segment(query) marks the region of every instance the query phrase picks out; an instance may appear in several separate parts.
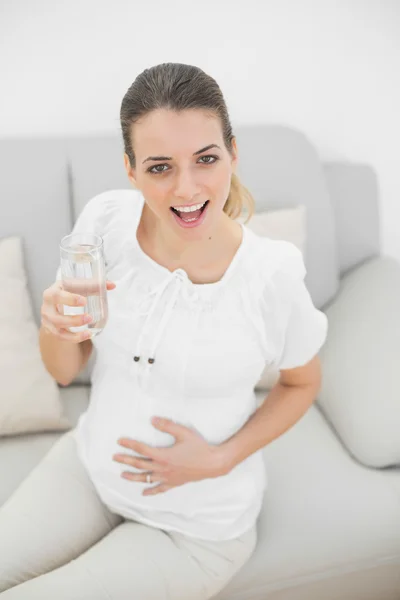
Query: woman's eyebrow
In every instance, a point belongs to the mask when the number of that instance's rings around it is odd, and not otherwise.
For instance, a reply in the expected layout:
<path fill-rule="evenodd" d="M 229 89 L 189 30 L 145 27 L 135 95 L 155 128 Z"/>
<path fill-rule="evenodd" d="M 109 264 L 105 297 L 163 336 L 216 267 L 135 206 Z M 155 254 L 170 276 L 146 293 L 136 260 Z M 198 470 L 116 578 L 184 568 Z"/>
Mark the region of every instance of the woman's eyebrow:
<path fill-rule="evenodd" d="M 193 152 L 193 156 L 200 154 L 208 150 L 213 148 L 217 148 L 220 149 L 220 147 L 216 144 L 211 144 L 199 150 L 194 153 Z"/>
<path fill-rule="evenodd" d="M 172 157 L 164 156 L 149 156 L 144 160 L 142 164 L 149 161 L 156 161 L 173 160 L 173 158 Z M 220 149 L 220 147 L 216 144 L 211 144 L 193 153 L 193 157 L 200 154 L 208 150 L 213 148 L 217 148 Z"/>

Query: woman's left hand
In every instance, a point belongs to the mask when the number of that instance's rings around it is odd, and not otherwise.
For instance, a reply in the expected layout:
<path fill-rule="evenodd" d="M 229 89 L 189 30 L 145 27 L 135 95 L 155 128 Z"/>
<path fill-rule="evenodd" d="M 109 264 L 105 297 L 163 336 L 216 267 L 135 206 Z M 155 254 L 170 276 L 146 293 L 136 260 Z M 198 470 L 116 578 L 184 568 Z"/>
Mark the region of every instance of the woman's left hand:
<path fill-rule="evenodd" d="M 211 445 L 196 431 L 167 419 L 154 417 L 152 421 L 152 425 L 161 431 L 171 434 L 175 439 L 174 445 L 169 447 L 153 447 L 138 441 L 127 438 L 122 438 L 118 440 L 119 445 L 139 453 L 141 457 L 124 454 L 115 454 L 112 460 L 143 470 L 138 473 L 130 471 L 123 472 L 121 476 L 132 481 L 146 482 L 148 473 L 151 477 L 150 482 L 159 484 L 144 490 L 142 495 L 152 495 L 164 492 L 170 489 L 187 483 L 220 476 L 227 472 L 219 446 Z"/>

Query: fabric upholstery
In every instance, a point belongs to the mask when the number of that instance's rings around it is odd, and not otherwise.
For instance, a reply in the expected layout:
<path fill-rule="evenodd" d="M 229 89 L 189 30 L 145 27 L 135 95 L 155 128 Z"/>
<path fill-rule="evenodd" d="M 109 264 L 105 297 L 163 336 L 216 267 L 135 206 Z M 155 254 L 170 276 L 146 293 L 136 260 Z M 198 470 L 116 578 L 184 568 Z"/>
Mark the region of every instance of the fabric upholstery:
<path fill-rule="evenodd" d="M 339 265 L 341 274 L 369 259 L 380 254 L 381 242 L 377 174 L 369 165 L 331 162 L 324 165 L 324 171 L 334 211 Z"/>
<path fill-rule="evenodd" d="M 0 507 L 22 481 L 41 459 L 63 432 L 47 432 L 43 433 L 25 434 L 7 437 L 0 437 L 0 471 L 1 475 L 0 496 Z M 75 426 L 81 413 L 87 408 L 90 388 L 83 386 L 71 386 L 60 390 L 64 412 L 70 423 L 71 427 Z"/>
<path fill-rule="evenodd" d="M 1 139 L 0 144 L 0 162 L 1 166 L 0 189 L 0 237 L 18 236 L 22 238 L 24 246 L 24 257 L 36 324 L 40 324 L 40 310 L 44 289 L 54 282 L 54 274 L 59 261 L 59 243 L 62 237 L 70 231 L 71 219 L 65 150 L 62 142 L 56 139 Z"/>
<path fill-rule="evenodd" d="M 0 239 L 0 380 L 1 384 L 0 401 L 0 436 L 40 431 L 65 430 L 69 425 L 68 420 L 63 416 L 58 386 L 43 364 L 40 352 L 37 326 L 33 318 L 31 304 L 26 282 L 26 276 L 23 263 L 22 240 L 18 237 Z"/>
<path fill-rule="evenodd" d="M 400 497 L 394 492 L 390 475 L 384 471 L 366 469 L 353 460 L 323 417 L 315 404 L 295 426 L 264 449 L 268 479 L 265 500 L 259 522 L 259 541 L 254 556 L 227 588 L 217 596 L 215 600 L 319 600 L 323 598 L 361 600 L 365 598 L 395 598 L 395 590 L 399 591 L 400 536 L 394 524 L 400 521 Z M 368 595 L 368 586 L 362 585 L 362 577 L 375 586 L 380 577 L 380 566 L 388 581 L 377 589 L 389 589 L 392 595 Z M 362 575 L 358 578 L 345 576 L 352 571 L 357 571 Z M 367 573 L 375 569 L 373 576 Z M 262 391 L 257 396 L 262 400 Z"/>
<path fill-rule="evenodd" d="M 314 147 L 302 133 L 289 127 L 277 126 L 244 126 L 236 130 L 240 158 L 238 166 L 238 173 L 244 185 L 249 188 L 255 199 L 258 211 L 262 211 L 295 206 L 301 204 L 306 206 L 307 214 L 307 239 L 305 260 L 307 269 L 306 283 L 316 307 L 321 308 L 334 296 L 338 288 L 338 267 L 335 228 L 331 203 L 321 164 Z"/>
<path fill-rule="evenodd" d="M 400 264 L 394 259 L 383 257 L 371 259 L 349 273 L 343 278 L 340 291 L 335 300 L 326 310 L 330 324 L 330 336 L 320 354 L 323 372 L 322 388 L 319 399 L 319 404 L 350 452 L 363 464 L 370 467 L 385 467 L 400 464 L 400 412 L 399 389 L 400 339 Z"/>

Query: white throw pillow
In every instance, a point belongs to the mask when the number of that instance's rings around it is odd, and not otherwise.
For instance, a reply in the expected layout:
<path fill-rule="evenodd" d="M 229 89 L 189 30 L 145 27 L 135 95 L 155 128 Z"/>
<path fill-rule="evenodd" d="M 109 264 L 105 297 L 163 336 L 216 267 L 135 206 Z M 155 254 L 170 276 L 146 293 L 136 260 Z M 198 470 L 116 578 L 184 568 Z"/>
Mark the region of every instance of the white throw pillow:
<path fill-rule="evenodd" d="M 17 237 L 0 239 L 0 382 L 1 387 L 0 400 L 0 436 L 19 434 L 27 432 L 65 430 L 71 425 L 63 413 L 58 385 L 47 371 L 43 363 L 40 352 L 37 326 L 34 320 L 27 285 L 23 262 L 22 241 Z"/>
<path fill-rule="evenodd" d="M 306 238 L 306 207 L 302 205 L 296 206 L 298 207 L 273 210 L 264 212 L 255 213 L 246 226 L 258 235 L 270 238 L 283 240 L 291 242 L 298 247 L 304 257 Z M 256 386 L 256 390 L 269 390 L 279 381 L 279 371 L 275 369 L 266 367 L 259 381 Z M 237 220 L 244 223 L 244 217 Z"/>

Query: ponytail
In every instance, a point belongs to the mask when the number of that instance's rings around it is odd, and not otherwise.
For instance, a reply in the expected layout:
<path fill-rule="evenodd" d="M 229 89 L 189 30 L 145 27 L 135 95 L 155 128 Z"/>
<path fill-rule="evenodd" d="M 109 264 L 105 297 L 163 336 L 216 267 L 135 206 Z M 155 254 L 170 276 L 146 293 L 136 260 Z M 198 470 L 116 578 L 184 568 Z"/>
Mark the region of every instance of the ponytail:
<path fill-rule="evenodd" d="M 224 206 L 224 211 L 230 218 L 235 219 L 242 216 L 244 211 L 247 217 L 244 223 L 248 222 L 254 213 L 255 205 L 254 199 L 246 187 L 242 185 L 238 176 L 232 173 L 230 192 L 227 200 Z"/>

